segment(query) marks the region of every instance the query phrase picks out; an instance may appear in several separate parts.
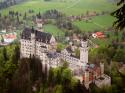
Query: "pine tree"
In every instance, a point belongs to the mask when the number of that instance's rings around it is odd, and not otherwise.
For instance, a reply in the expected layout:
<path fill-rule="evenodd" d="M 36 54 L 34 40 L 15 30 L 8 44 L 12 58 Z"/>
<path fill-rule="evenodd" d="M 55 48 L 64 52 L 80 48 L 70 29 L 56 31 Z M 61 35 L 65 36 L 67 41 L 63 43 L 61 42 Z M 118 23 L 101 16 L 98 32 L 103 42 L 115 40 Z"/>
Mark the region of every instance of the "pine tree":
<path fill-rule="evenodd" d="M 119 8 L 110 15 L 112 15 L 118 19 L 114 22 L 114 26 L 115 26 L 117 30 L 123 30 L 125 27 L 125 0 L 120 0 L 117 4 L 117 6 L 121 7 Z"/>

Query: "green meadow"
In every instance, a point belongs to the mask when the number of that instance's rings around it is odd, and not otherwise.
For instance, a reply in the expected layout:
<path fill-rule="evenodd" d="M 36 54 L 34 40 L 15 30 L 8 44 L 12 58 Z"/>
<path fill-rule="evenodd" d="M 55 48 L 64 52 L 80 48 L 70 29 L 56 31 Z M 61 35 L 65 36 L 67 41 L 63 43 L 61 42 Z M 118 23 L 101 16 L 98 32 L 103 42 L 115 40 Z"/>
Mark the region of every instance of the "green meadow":
<path fill-rule="evenodd" d="M 68 15 L 74 14 L 72 15 L 78 15 L 84 13 L 86 13 L 86 11 L 94 11 L 98 12 L 105 11 L 110 11 L 108 10 L 113 11 L 115 8 L 115 6 L 111 3 L 105 0 L 54 0 L 46 2 L 43 0 L 29 0 L 29 1 L 22 3 L 18 5 L 13 6 L 3 10 L 2 12 L 5 14 L 8 13 L 9 9 L 10 10 L 18 11 L 23 13 L 29 10 L 29 9 L 33 9 L 36 12 L 45 12 L 46 10 L 55 9 L 56 9 Z"/>
<path fill-rule="evenodd" d="M 93 17 L 91 21 L 89 22 L 81 21 L 77 21 L 73 22 L 74 25 L 78 27 L 83 31 L 91 31 L 92 32 L 94 30 L 100 30 L 108 28 L 106 27 L 111 27 L 113 23 L 115 20 L 116 19 L 109 15 L 102 15 L 104 16 L 99 16 Z"/>
<path fill-rule="evenodd" d="M 64 32 L 55 26 L 56 25 L 46 24 L 48 25 L 44 25 L 43 27 L 45 31 L 54 35 L 54 36 L 58 36 L 59 35 L 64 36 Z"/>

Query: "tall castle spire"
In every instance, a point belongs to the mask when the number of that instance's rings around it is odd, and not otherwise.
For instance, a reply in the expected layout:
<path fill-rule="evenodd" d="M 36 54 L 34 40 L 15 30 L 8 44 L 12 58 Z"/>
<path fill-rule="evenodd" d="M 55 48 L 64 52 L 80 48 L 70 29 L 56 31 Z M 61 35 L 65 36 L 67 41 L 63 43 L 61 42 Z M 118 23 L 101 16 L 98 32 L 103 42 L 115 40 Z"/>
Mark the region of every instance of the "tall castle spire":
<path fill-rule="evenodd" d="M 81 40 L 80 55 L 80 61 L 83 63 L 88 63 L 88 41 L 86 40 Z"/>

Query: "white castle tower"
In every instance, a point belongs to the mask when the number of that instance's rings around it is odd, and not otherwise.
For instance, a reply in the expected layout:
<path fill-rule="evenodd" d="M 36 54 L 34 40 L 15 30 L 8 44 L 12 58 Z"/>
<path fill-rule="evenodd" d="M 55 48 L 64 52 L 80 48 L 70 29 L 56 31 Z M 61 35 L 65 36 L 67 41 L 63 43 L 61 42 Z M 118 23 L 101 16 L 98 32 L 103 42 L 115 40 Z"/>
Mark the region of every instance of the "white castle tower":
<path fill-rule="evenodd" d="M 81 40 L 80 55 L 80 61 L 83 63 L 88 63 L 88 41 L 86 40 Z"/>
<path fill-rule="evenodd" d="M 101 74 L 102 76 L 104 73 L 104 63 L 100 62 Z"/>
<path fill-rule="evenodd" d="M 31 47 L 32 45 L 31 50 L 31 56 L 35 55 L 34 56 L 37 54 L 36 53 L 36 44 L 35 31 L 33 27 L 32 26 L 31 37 Z"/>

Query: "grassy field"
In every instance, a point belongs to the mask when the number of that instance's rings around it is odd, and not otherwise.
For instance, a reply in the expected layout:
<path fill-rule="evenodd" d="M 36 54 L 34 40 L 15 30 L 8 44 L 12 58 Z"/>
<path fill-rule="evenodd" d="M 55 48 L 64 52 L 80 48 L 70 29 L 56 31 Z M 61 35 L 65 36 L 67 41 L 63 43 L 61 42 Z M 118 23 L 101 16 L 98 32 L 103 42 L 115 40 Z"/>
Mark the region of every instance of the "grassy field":
<path fill-rule="evenodd" d="M 64 32 L 56 27 L 55 25 L 47 24 L 49 25 L 44 25 L 43 27 L 45 31 L 54 35 L 54 36 L 58 36 L 59 35 L 64 36 Z"/>
<path fill-rule="evenodd" d="M 1 11 L 3 15 L 4 14 L 8 14 L 8 11 L 11 10 L 18 11 L 22 13 L 24 13 L 30 9 L 34 10 L 35 12 L 35 13 L 40 11 L 41 13 L 47 11 L 45 10 L 56 9 L 66 14 L 67 15 L 79 15 L 87 12 L 88 11 L 94 11 L 98 12 L 107 11 L 113 11 L 115 9 L 115 5 L 113 3 L 109 2 L 106 0 L 53 0 L 49 2 L 45 2 L 44 0 L 29 0 L 29 1 L 22 3 L 18 5 L 12 6 Z M 91 31 L 96 29 L 100 29 L 111 26 L 113 21 L 114 21 L 114 18 L 108 15 L 106 16 L 98 16 L 92 19 L 92 23 L 87 23 L 82 21 L 80 22 L 77 21 L 73 23 L 81 29 L 81 30 L 86 31 Z"/>
<path fill-rule="evenodd" d="M 104 29 L 108 27 L 111 27 L 115 19 L 116 18 L 111 17 L 113 16 L 107 15 L 103 15 L 105 16 L 99 16 L 93 17 L 91 22 L 79 21 L 75 21 L 73 24 L 80 28 L 82 31 L 88 31 L 99 30 Z"/>
<path fill-rule="evenodd" d="M 30 0 L 30 1 L 22 3 L 23 4 L 16 5 L 3 10 L 2 13 L 7 14 L 9 10 L 19 11 L 23 13 L 26 11 L 30 10 L 28 9 L 32 9 L 36 12 L 40 12 L 38 11 L 45 12 L 47 10 L 53 9 L 57 9 L 62 12 L 66 13 L 68 15 L 72 14 L 77 15 L 84 13 L 86 13 L 86 11 L 94 11 L 99 12 L 103 11 L 107 11 L 111 10 L 110 11 L 114 10 L 115 6 L 114 8 L 114 5 L 105 0 L 53 0 L 50 2 L 46 2 L 43 0 Z"/>

